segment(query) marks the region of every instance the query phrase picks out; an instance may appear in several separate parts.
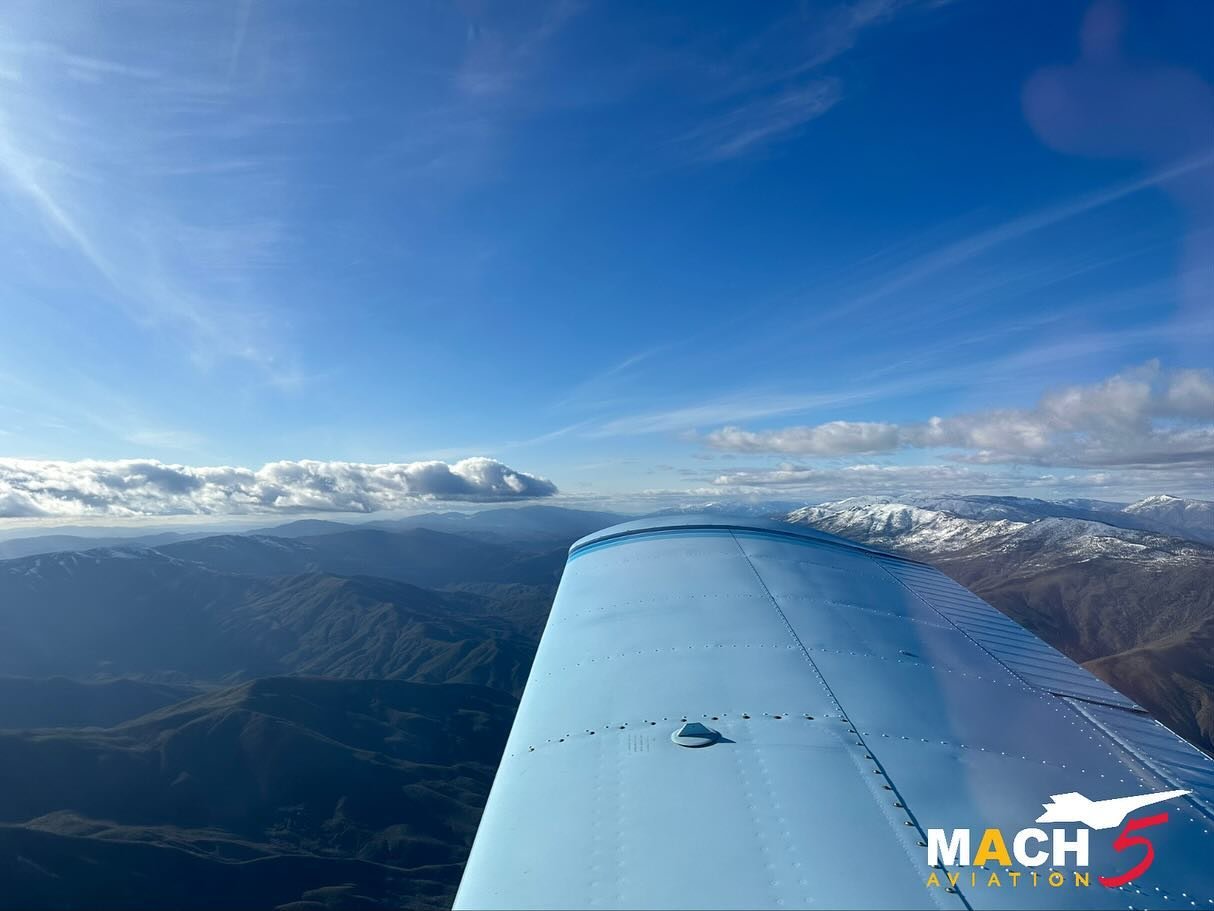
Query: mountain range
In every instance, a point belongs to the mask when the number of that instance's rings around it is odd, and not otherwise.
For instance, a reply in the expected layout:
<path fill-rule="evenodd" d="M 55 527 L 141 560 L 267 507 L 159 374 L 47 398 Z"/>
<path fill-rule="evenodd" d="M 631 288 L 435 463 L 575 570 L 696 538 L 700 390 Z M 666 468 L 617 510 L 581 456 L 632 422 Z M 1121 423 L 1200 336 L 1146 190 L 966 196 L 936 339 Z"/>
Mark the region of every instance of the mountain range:
<path fill-rule="evenodd" d="M 545 559 L 454 536 L 423 532 L 413 560 L 387 566 L 392 551 L 370 549 L 363 561 L 349 556 L 369 535 L 399 538 L 400 550 L 420 540 L 413 534 L 353 531 L 333 549 L 259 536 L 210 538 L 156 549 L 105 548 L 0 561 L 0 666 L 13 676 L 91 679 L 122 677 L 181 682 L 227 682 L 286 672 L 357 678 L 373 677 L 494 684 L 513 694 L 521 689 L 539 631 L 536 621 L 511 622 L 508 616 L 528 616 L 516 607 L 500 612 L 489 595 L 424 589 L 399 578 L 422 579 L 434 584 L 468 575 L 491 593 L 499 582 L 511 593 L 521 584 L 533 593 L 532 617 L 546 610 L 564 557 Z M 326 574 L 316 567 L 331 562 L 351 570 L 375 566 L 394 576 Z M 436 556 L 449 546 L 449 563 Z"/>
<path fill-rule="evenodd" d="M 295 539 L 365 530 L 400 532 L 418 528 L 488 539 L 497 539 L 514 547 L 568 542 L 629 517 L 618 513 L 533 505 L 521 507 L 492 509 L 471 513 L 451 511 L 440 513 L 421 513 L 390 520 L 375 520 L 353 523 L 319 519 L 303 519 L 242 532 L 227 528 L 208 530 L 202 528 L 185 531 L 160 530 L 143 535 L 129 528 L 87 528 L 70 526 L 46 529 L 36 535 L 26 536 L 11 531 L 0 534 L 0 560 L 50 553 L 87 550 L 105 547 L 153 547 L 222 535 L 239 536 L 251 535 Z M 769 505 L 762 508 L 763 515 L 772 512 L 775 507 Z"/>
<path fill-rule="evenodd" d="M 309 519 L 249 531 L 61 534 L 0 542 L 0 637 L 0 877 L 0 908 L 354 908 L 449 906 L 571 541 L 626 516 L 543 506 L 425 515 L 355 524 Z M 1157 496 L 1133 504 L 957 496 L 855 498 L 810 506 L 783 503 L 711 504 L 710 513 L 776 516 L 934 563 L 1135 699 L 1183 735 L 1210 750 L 1214 733 L 1214 571 L 1213 503 Z"/>
<path fill-rule="evenodd" d="M 287 527 L 284 536 L 258 533 L 169 538 L 152 546 L 124 537 L 90 549 L 46 552 L 0 561 L 0 672 L 0 771 L 7 785 L 0 799 L 0 907 L 212 908 L 443 907 L 449 905 L 571 541 L 591 519 L 569 510 L 547 534 L 525 513 L 520 534 L 507 545 L 501 517 L 458 534 L 411 526 L 397 530 L 327 523 Z"/>

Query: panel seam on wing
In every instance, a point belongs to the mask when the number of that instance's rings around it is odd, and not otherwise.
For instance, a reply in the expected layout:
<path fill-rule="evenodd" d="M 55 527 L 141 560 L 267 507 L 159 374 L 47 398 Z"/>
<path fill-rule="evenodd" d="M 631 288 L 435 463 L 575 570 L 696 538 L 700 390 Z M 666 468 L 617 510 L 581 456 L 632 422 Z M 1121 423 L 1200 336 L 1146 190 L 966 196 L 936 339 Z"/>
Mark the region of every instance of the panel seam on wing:
<path fill-rule="evenodd" d="M 810 653 L 809 649 L 803 642 L 740 541 L 733 535 L 734 540 L 742 557 L 753 572 L 757 582 L 787 630 L 829 698 L 842 715 L 842 721 L 849 725 L 848 733 L 856 737 L 858 746 L 862 747 L 865 753 L 865 759 L 873 763 L 875 772 L 884 778 L 891 794 L 897 797 L 896 805 L 906 816 L 905 825 L 914 829 L 918 833 L 920 845 L 926 846 L 926 833 L 882 763 L 850 717 Z M 972 906 L 958 885 L 949 889 L 968 911 L 972 911 Z M 932 898 L 939 904 L 940 894 L 932 890 Z M 908 853 L 908 861 L 913 863 Z M 941 869 L 948 872 L 942 865 Z"/>
<path fill-rule="evenodd" d="M 935 612 L 975 645 L 1027 686 L 1046 697 L 1054 699 L 1061 698 L 1049 687 L 1044 687 L 1032 681 L 1009 664 L 993 650 L 974 636 L 914 586 L 887 567 L 881 558 L 870 555 L 870 559 L 890 578 L 921 602 Z M 1086 676 L 1080 678 L 1086 686 L 1096 685 L 1106 687 L 1115 695 L 1125 700 L 1127 709 L 1140 708 L 1125 696 L 1076 665 L 1075 668 Z M 960 590 L 969 594 L 973 600 L 1004 620 L 1016 631 L 1024 633 L 1040 642 L 1041 640 L 959 585 Z M 1055 650 L 1051 649 L 1042 653 L 1050 658 Z M 1063 665 L 1061 671 L 1071 672 L 1072 668 Z M 937 568 L 934 573 L 947 579 Z M 1057 653 L 1063 661 L 1070 661 L 1063 655 Z"/>

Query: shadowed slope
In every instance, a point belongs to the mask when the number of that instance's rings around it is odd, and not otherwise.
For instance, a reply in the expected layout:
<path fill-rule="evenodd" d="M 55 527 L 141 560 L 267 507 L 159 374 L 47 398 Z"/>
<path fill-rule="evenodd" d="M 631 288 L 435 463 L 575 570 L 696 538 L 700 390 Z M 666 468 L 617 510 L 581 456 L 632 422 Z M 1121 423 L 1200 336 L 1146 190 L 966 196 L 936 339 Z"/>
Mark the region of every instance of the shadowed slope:
<path fill-rule="evenodd" d="M 0 842 L 10 845 L 4 902 L 11 905 L 82 904 L 107 907 L 265 907 L 303 899 L 309 890 L 331 886 L 347 908 L 356 894 L 380 904 L 427 905 L 449 902 L 515 709 L 512 697 L 479 686 L 411 684 L 403 681 L 270 678 L 196 698 L 105 731 L 45 731 L 0 733 L 0 765 L 7 781 L 0 798 Z"/>

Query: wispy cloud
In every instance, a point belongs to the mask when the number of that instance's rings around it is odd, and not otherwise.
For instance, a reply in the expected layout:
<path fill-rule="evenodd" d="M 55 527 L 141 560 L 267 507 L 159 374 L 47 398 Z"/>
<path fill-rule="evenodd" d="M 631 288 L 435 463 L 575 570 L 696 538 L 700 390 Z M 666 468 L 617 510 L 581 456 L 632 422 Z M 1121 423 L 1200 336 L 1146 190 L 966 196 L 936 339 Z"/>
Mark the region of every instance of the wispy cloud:
<path fill-rule="evenodd" d="M 253 469 L 229 466 L 194 467 L 149 460 L 94 461 L 49 461 L 0 459 L 0 518 L 96 516 L 238 515 L 272 513 L 327 512 L 365 513 L 406 507 L 427 500 L 487 502 L 528 499 L 552 496 L 558 491 L 550 481 L 515 470 L 494 460 L 477 456 L 449 464 L 439 461 L 375 464 L 310 461 L 278 461 Z"/>
<path fill-rule="evenodd" d="M 1178 178 L 1208 169 L 1214 162 L 1214 150 L 1206 150 L 1202 154 L 1171 164 L 1140 178 L 1123 182 L 1099 191 L 1021 215 L 942 246 L 909 262 L 875 286 L 830 309 L 821 319 L 837 320 L 964 264 L 1000 247 L 1153 187 L 1165 185 Z"/>
<path fill-rule="evenodd" d="M 848 385 L 792 392 L 752 387 L 719 392 L 689 404 L 675 404 L 622 414 L 594 425 L 585 432 L 587 437 L 601 437 L 690 432 L 710 426 L 868 403 L 894 397 L 902 397 L 926 390 L 951 386 L 972 376 L 971 365 L 949 365 L 890 375 L 883 369 L 853 374 Z"/>
<path fill-rule="evenodd" d="M 584 8 L 584 4 L 575 0 L 558 0 L 556 2 L 526 7 L 481 7 L 469 19 L 465 53 L 456 75 L 456 85 L 464 94 L 475 97 L 495 97 L 516 89 L 538 64 L 538 59 L 546 45 Z"/>
<path fill-rule="evenodd" d="M 693 156 L 706 161 L 720 161 L 736 158 L 793 135 L 811 121 L 825 114 L 842 99 L 842 87 L 839 79 L 823 78 L 782 92 L 771 97 L 758 98 L 736 107 L 721 115 L 707 119 L 680 139 Z"/>
<path fill-rule="evenodd" d="M 719 65 L 724 80 L 721 89 L 732 94 L 739 94 L 777 84 L 791 82 L 831 62 L 853 48 L 867 30 L 891 22 L 898 16 L 914 9 L 928 9 L 934 4 L 909 0 L 846 0 L 842 2 L 798 6 L 793 8 L 735 50 L 730 57 Z"/>
<path fill-rule="evenodd" d="M 661 409 L 618 417 L 607 421 L 588 432 L 591 437 L 624 436 L 685 431 L 723 421 L 755 419 L 809 410 L 815 408 L 858 403 L 879 396 L 881 389 L 851 389 L 844 391 L 798 395 L 755 392 L 730 395 L 698 404 Z"/>
<path fill-rule="evenodd" d="M 217 112 L 235 115 L 267 99 L 228 92 L 227 80 L 210 76 L 210 47 L 183 26 L 142 47 L 105 30 L 90 31 L 89 54 L 78 50 L 69 12 L 53 22 L 43 16 L 13 16 L 0 36 L 0 68 L 14 79 L 0 96 L 0 186 L 13 191 L 26 205 L 12 210 L 27 221 L 19 230 L 28 238 L 47 237 L 56 245 L 40 249 L 40 263 L 26 270 L 30 285 L 52 275 L 74 277 L 93 299 L 107 300 L 141 328 L 180 345 L 201 365 L 232 359 L 252 363 L 276 381 L 293 376 L 280 315 L 258 287 L 261 279 L 281 262 L 286 232 L 269 173 L 273 161 L 249 152 L 246 135 L 216 145 L 216 138 L 202 136 Z M 131 21 L 132 35 L 151 23 Z M 72 40 L 41 37 L 58 31 Z M 206 161 L 192 150 L 205 148 Z"/>
<path fill-rule="evenodd" d="M 845 96 L 843 80 L 838 75 L 822 74 L 822 69 L 854 47 L 866 31 L 890 22 L 909 11 L 929 8 L 934 4 L 903 0 L 857 0 L 850 2 L 802 6 L 790 11 L 723 58 L 716 56 L 697 62 L 705 93 L 714 101 L 698 122 L 674 140 L 673 145 L 684 150 L 689 160 L 707 163 L 724 162 L 757 153 L 798 136 L 807 125 L 839 104 Z"/>
<path fill-rule="evenodd" d="M 657 434 L 687 434 L 784 416 L 883 403 L 889 408 L 911 396 L 978 384 L 990 389 L 1010 383 L 1049 381 L 1074 369 L 1076 364 L 1088 364 L 1131 352 L 1168 349 L 1183 341 L 1204 345 L 1214 342 L 1214 324 L 1208 319 L 1177 321 L 1094 331 L 1083 317 L 1090 306 L 1107 313 L 1116 308 L 1115 297 L 1103 296 L 1073 312 L 1064 309 L 1037 317 L 1020 317 L 1012 324 L 990 324 L 958 337 L 945 335 L 943 344 L 907 347 L 904 357 L 895 357 L 888 348 L 871 348 L 860 334 L 852 351 L 842 352 L 835 373 L 848 378 L 846 386 L 826 383 L 796 391 L 754 385 L 703 391 L 699 397 L 661 405 L 661 400 L 651 393 L 641 407 L 634 403 L 611 402 L 617 409 L 612 417 L 587 425 L 582 435 L 592 438 Z M 843 420 L 816 425 L 802 423 L 796 427 L 827 428 L 815 437 L 845 448 L 853 437 L 857 442 L 847 452 L 880 451 L 864 448 L 880 436 L 874 432 L 883 422 L 877 421 L 867 428 L 862 423 Z M 763 352 L 749 352 L 743 369 L 721 368 L 722 381 L 727 382 L 737 374 L 749 376 L 763 368 Z M 990 341 L 1018 336 L 1023 344 L 991 355 L 987 350 Z M 1142 298 L 1157 299 L 1163 286 L 1154 284 L 1134 290 L 1136 303 Z M 1042 327 L 1063 316 L 1074 317 L 1055 333 L 1044 333 Z M 794 345 L 789 351 L 800 359 L 805 349 Z M 854 434 L 841 429 L 860 425 Z"/>
<path fill-rule="evenodd" d="M 253 0 L 238 0 L 236 16 L 229 56 L 227 74 L 229 81 L 233 79 L 239 66 L 242 52 L 248 32 L 250 19 L 253 7 Z"/>
<path fill-rule="evenodd" d="M 95 451 L 98 446 L 127 448 L 128 444 L 138 447 L 140 451 L 157 453 L 161 450 L 198 454 L 208 443 L 202 433 L 180 427 L 176 416 L 149 412 L 129 395 L 101 383 L 79 369 L 64 366 L 59 373 L 64 389 L 38 383 L 8 372 L 0 372 L 0 413 L 8 412 L 25 423 L 56 432 L 54 436 L 67 440 L 74 449 L 83 445 Z M 38 455 L 28 450 L 21 455 Z"/>
<path fill-rule="evenodd" d="M 671 343 L 664 343 L 636 351 L 623 358 L 571 385 L 558 400 L 553 403 L 553 409 L 561 409 L 572 405 L 593 406 L 602 403 L 604 399 L 610 396 L 620 383 L 635 375 L 636 369 L 641 365 L 651 361 L 658 355 L 671 350 L 675 345 Z"/>

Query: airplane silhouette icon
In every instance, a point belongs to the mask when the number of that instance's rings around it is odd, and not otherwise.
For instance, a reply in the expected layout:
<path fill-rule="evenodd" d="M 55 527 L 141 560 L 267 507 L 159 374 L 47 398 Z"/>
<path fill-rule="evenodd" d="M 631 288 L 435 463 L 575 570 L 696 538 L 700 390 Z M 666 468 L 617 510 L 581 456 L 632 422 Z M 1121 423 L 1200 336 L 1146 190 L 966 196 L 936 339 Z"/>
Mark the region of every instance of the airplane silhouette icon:
<path fill-rule="evenodd" d="M 1077 792 L 1055 795 L 1051 795 L 1051 803 L 1042 804 L 1046 812 L 1037 818 L 1036 822 L 1080 823 L 1098 830 L 1113 828 L 1119 825 L 1132 812 L 1143 807 L 1192 793 L 1187 790 L 1175 790 L 1150 794 L 1094 801 Z"/>

